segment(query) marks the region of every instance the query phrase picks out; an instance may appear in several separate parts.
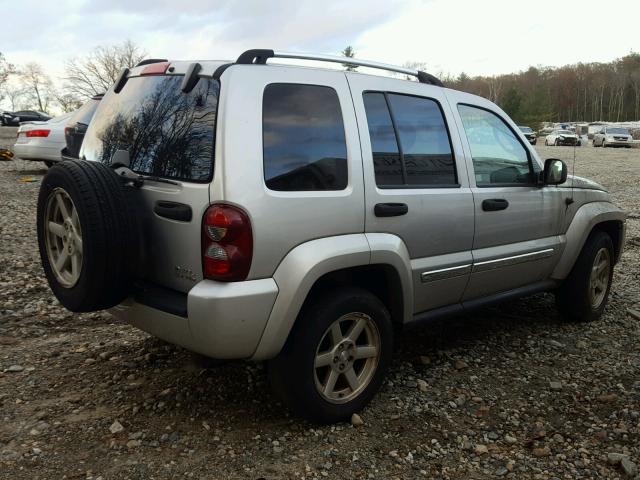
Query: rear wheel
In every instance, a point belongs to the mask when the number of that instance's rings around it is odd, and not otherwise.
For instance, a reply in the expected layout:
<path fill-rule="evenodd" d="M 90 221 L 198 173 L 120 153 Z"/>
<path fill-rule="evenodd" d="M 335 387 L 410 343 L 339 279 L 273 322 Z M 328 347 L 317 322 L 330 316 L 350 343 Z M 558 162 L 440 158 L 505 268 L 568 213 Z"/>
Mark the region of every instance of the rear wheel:
<path fill-rule="evenodd" d="M 388 311 L 379 299 L 367 291 L 355 287 L 329 293 L 317 298 L 298 318 L 283 350 L 269 365 L 270 378 L 275 391 L 295 414 L 317 423 L 331 423 L 347 419 L 366 405 L 379 389 L 391 358 L 393 337 L 393 329 Z"/>
<path fill-rule="evenodd" d="M 613 264 L 614 254 L 612 241 L 608 234 L 601 231 L 595 231 L 589 237 L 570 274 L 556 293 L 556 301 L 559 309 L 563 316 L 569 320 L 586 322 L 597 320 L 601 315 L 607 303 L 613 272 Z"/>

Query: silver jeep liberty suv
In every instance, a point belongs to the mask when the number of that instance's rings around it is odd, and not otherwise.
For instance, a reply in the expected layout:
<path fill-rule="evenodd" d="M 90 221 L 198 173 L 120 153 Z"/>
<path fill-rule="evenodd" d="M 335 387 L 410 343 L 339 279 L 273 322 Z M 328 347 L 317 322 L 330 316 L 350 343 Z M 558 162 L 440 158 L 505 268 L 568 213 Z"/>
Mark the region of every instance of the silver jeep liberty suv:
<path fill-rule="evenodd" d="M 38 203 L 38 240 L 43 267 L 54 294 L 66 308 L 78 312 L 108 309 L 117 317 L 160 338 L 216 359 L 267 360 L 274 390 L 295 413 L 315 422 L 336 422 L 363 408 L 378 390 L 391 359 L 394 327 L 461 313 L 499 301 L 545 291 L 555 293 L 562 316 L 575 321 L 592 321 L 602 314 L 624 241 L 625 216 L 601 186 L 584 178 L 567 178 L 567 165 L 556 159 L 541 160 L 517 127 L 501 109 L 486 99 L 445 88 L 439 80 L 425 72 L 349 58 L 355 66 L 382 69 L 418 78 L 412 81 L 346 71 L 267 63 L 278 58 L 345 63 L 342 57 L 250 50 L 233 62 L 148 60 L 123 73 L 104 97 L 84 137 L 79 161 L 65 161 L 51 168 L 42 183 Z"/>

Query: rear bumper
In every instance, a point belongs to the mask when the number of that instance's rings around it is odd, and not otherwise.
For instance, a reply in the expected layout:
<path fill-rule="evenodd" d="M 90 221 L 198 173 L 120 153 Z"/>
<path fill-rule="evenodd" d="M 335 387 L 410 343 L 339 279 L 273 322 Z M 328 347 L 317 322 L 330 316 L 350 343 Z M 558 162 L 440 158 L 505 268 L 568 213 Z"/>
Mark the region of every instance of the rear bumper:
<path fill-rule="evenodd" d="M 15 155 L 17 157 L 24 160 L 37 160 L 41 161 L 45 160 L 50 161 L 61 161 L 62 159 L 60 151 L 62 150 L 56 146 L 46 146 L 36 145 L 25 143 L 27 144 L 16 143 L 11 148 Z"/>
<path fill-rule="evenodd" d="M 121 320 L 164 340 L 213 358 L 226 359 L 241 359 L 251 357 L 256 349 L 269 317 L 278 292 L 277 285 L 272 278 L 228 283 L 205 280 L 198 283 L 186 294 L 159 288 L 148 290 L 131 298 L 119 305 L 111 309 L 111 313 Z"/>

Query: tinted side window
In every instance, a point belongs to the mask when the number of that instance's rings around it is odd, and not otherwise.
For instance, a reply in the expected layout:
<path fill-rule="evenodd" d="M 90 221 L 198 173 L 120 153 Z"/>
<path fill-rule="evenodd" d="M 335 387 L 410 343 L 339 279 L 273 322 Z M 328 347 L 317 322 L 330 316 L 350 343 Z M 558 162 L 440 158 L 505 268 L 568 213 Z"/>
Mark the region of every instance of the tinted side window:
<path fill-rule="evenodd" d="M 504 121 L 494 113 L 480 108 L 461 104 L 458 108 L 470 147 L 473 161 L 476 182 L 477 186 L 486 186 L 498 184 L 530 184 L 532 180 L 529 157 L 527 151 Z"/>
<path fill-rule="evenodd" d="M 454 159 L 446 124 L 439 106 L 434 100 L 406 95 L 371 92 L 363 95 L 371 142 L 377 186 L 416 186 L 453 185 L 457 184 Z"/>
<path fill-rule="evenodd" d="M 384 93 L 366 93 L 363 97 L 371 143 L 376 182 L 377 186 L 391 186 L 404 184 L 401 160 L 395 133 Z"/>
<path fill-rule="evenodd" d="M 265 88 L 263 100 L 263 152 L 265 183 L 269 189 L 281 191 L 341 190 L 347 187 L 348 176 L 346 142 L 343 121 L 338 97 L 336 91 L 330 87 L 298 84 L 271 84 Z"/>
<path fill-rule="evenodd" d="M 389 95 L 389 100 L 398 133 L 402 153 L 404 157 L 408 185 L 421 185 L 456 184 L 456 179 L 454 161 L 448 134 L 443 116 L 438 104 L 434 100 L 403 95 Z"/>

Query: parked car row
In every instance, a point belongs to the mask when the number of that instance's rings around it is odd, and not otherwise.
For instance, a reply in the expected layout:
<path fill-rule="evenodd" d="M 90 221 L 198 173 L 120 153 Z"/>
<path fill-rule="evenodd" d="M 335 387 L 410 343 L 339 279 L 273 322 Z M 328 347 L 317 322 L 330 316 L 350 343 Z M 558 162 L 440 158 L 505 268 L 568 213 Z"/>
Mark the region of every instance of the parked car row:
<path fill-rule="evenodd" d="M 12 126 L 15 118 L 20 118 L 15 145 L 13 147 L 14 152 L 20 159 L 35 161 L 43 161 L 49 168 L 56 162 L 67 159 L 77 159 L 84 135 L 91 120 L 103 95 L 101 94 L 93 97 L 89 100 L 78 110 L 53 118 L 39 112 L 31 112 L 40 115 L 45 120 L 25 120 L 29 118 L 37 118 L 18 115 L 23 112 L 15 112 L 11 120 L 7 120 L 6 125 Z M 3 117 L 8 114 L 4 112 Z"/>

